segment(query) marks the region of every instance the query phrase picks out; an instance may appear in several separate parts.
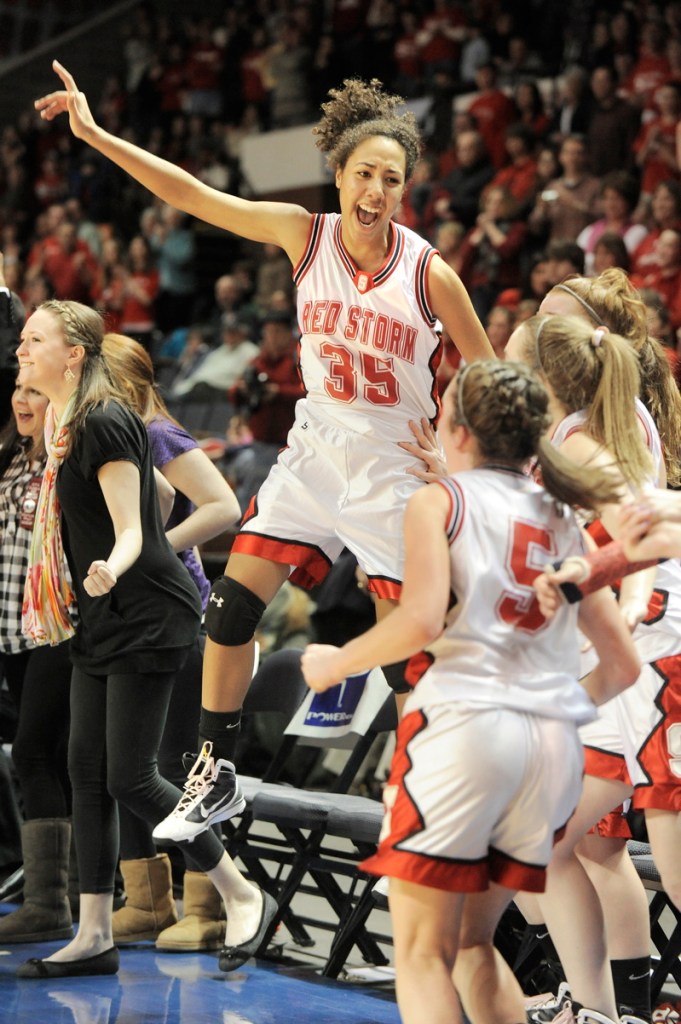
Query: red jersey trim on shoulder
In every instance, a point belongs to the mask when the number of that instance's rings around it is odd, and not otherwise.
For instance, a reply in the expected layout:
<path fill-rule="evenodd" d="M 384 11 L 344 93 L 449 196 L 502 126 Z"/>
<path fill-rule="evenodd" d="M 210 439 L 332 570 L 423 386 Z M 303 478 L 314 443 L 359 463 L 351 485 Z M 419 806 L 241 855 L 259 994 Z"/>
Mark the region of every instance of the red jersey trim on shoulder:
<path fill-rule="evenodd" d="M 415 275 L 415 294 L 421 315 L 431 328 L 436 324 L 436 318 L 431 307 L 428 280 L 428 270 L 433 257 L 438 254 L 437 250 L 430 246 L 426 246 L 418 257 Z"/>
<path fill-rule="evenodd" d="M 636 411 L 636 415 L 645 432 L 646 444 L 648 450 L 652 452 L 654 439 L 648 421 L 637 404 Z"/>
<path fill-rule="evenodd" d="M 320 247 L 326 216 L 325 214 L 312 214 L 307 243 L 303 255 L 293 271 L 293 281 L 295 286 L 298 286 L 314 262 Z"/>
<path fill-rule="evenodd" d="M 572 436 L 577 433 L 583 432 L 583 424 L 577 424 L 569 428 L 563 439 L 562 443 Z M 554 438 L 560 424 L 558 424 L 551 436 L 550 440 L 553 441 L 553 437 Z"/>
<path fill-rule="evenodd" d="M 450 546 L 458 535 L 463 525 L 465 516 L 465 500 L 463 492 L 456 480 L 450 477 L 446 477 L 436 481 L 448 494 L 450 501 L 450 509 L 446 523 L 446 532 Z"/>

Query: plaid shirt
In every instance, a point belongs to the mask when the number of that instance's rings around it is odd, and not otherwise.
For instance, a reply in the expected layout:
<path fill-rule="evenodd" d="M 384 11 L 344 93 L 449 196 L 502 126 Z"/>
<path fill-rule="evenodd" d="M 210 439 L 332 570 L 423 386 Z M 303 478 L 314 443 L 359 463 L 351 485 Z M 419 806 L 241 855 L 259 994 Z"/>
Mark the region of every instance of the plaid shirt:
<path fill-rule="evenodd" d="M 44 465 L 29 460 L 23 446 L 15 455 L 2 477 L 0 484 L 0 653 L 13 654 L 33 647 L 35 643 L 21 633 L 21 613 L 33 523 Z"/>

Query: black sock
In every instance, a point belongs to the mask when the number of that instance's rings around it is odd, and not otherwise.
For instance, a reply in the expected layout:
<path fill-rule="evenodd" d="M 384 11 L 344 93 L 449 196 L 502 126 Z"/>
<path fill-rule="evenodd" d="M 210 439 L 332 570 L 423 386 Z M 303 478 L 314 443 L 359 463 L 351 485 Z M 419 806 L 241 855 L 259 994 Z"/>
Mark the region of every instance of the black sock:
<path fill-rule="evenodd" d="M 216 761 L 222 759 L 233 762 L 239 736 L 241 716 L 241 710 L 226 712 L 218 712 L 210 711 L 202 707 L 200 715 L 199 728 L 199 734 L 200 746 L 206 741 L 212 742 L 212 755 Z"/>
<path fill-rule="evenodd" d="M 650 957 L 643 957 L 610 961 L 616 1000 L 620 1014 L 627 1013 L 637 1016 L 647 1021 L 651 1021 L 650 961 Z"/>

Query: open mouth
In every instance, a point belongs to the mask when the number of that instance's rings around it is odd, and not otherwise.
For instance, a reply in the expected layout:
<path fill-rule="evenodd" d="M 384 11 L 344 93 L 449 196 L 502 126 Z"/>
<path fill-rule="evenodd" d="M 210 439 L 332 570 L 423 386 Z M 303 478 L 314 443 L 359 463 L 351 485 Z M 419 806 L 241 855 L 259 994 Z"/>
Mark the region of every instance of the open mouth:
<path fill-rule="evenodd" d="M 357 210 L 358 219 L 363 226 L 372 226 L 377 220 L 379 215 L 377 210 L 370 210 L 358 205 Z"/>

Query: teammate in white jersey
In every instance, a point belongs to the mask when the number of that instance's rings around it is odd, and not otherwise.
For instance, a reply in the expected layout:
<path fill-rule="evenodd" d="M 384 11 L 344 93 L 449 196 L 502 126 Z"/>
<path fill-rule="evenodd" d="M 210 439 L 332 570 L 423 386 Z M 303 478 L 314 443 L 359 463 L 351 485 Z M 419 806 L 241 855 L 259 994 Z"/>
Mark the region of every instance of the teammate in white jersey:
<path fill-rule="evenodd" d="M 626 339 L 639 358 L 640 395 L 651 417 L 647 422 L 639 406 L 638 419 L 642 435 L 657 467 L 658 482 L 678 487 L 681 483 L 681 397 L 662 346 L 648 335 L 647 308 L 623 271 L 613 267 L 594 278 L 572 276 L 550 290 L 539 307 L 542 314 L 579 316 L 594 329 L 602 325 Z M 604 818 L 578 846 L 580 857 L 597 886 L 605 913 L 610 958 L 618 1005 L 632 1009 L 637 1016 L 650 1019 L 649 951 L 650 947 L 650 926 L 647 897 L 625 847 L 629 828 L 619 808 Z M 672 600 L 658 600 L 635 633 L 642 659 L 649 662 L 669 654 L 669 638 L 675 633 L 678 653 L 678 621 L 674 609 L 679 600 L 678 564 L 661 569 L 654 581 L 655 591 L 670 594 Z M 665 806 L 672 814 L 663 813 L 662 820 L 657 802 L 662 789 L 655 785 L 639 792 L 638 801 L 654 799 L 646 819 L 659 818 L 651 827 L 660 835 L 655 848 L 669 850 L 663 873 L 670 892 L 681 890 L 681 863 L 675 852 L 681 839 L 681 822 L 668 798 L 679 787 L 666 785 Z M 586 737 L 586 773 L 618 779 L 624 763 L 621 743 L 608 750 L 607 742 L 613 738 L 613 732 L 598 736 L 595 723 Z M 647 755 L 651 755 L 655 741 L 663 740 L 654 755 L 659 765 L 653 773 L 660 783 L 670 779 L 670 759 L 676 727 L 674 706 L 681 700 L 678 683 L 668 685 L 664 698 L 668 713 L 666 728 L 656 716 L 656 730 Z M 643 727 L 652 712 L 650 701 L 645 710 L 629 715 Z M 645 548 L 638 544 L 636 560 L 645 561 Z M 614 527 L 625 537 L 621 512 Z M 665 471 L 660 466 L 660 437 Z M 641 781 L 640 773 L 635 770 L 634 781 Z M 671 834 L 665 840 L 662 835 L 668 828 Z"/>
<path fill-rule="evenodd" d="M 601 709 L 598 721 L 581 730 L 587 753 L 585 789 L 579 808 L 552 863 L 547 893 L 539 902 L 575 997 L 585 1002 L 596 981 L 587 945 L 603 932 L 596 903 L 588 900 L 588 888 L 581 867 L 586 865 L 600 895 L 605 913 L 619 1013 L 635 1011 L 638 1020 L 649 1016 L 649 938 L 647 904 L 642 887 L 629 860 L 621 830 L 599 820 L 633 795 L 651 823 L 650 836 L 664 870 L 673 883 L 675 874 L 672 839 L 681 793 L 663 743 L 678 720 L 681 638 L 681 572 L 676 564 L 666 563 L 622 580 L 621 600 L 641 609 L 631 614 L 634 637 L 644 665 L 636 686 Z M 516 331 L 508 346 L 509 354 L 524 359 L 543 376 L 553 395 L 554 422 L 553 443 L 580 465 L 610 462 L 619 466 L 632 489 L 664 480 L 664 461 L 655 423 L 637 400 L 638 374 L 633 368 L 635 350 L 628 342 L 583 318 L 538 316 Z M 602 542 L 618 532 L 618 508 L 605 509 L 589 531 Z M 574 850 L 583 833 L 598 823 L 600 834 L 581 841 L 579 861 Z M 575 907 L 582 909 L 579 946 L 574 945 Z M 613 917 L 624 929 L 624 915 L 628 923 L 624 936 L 613 929 Z M 521 909 L 528 916 L 528 899 L 521 899 Z M 549 1019 L 546 1011 L 538 1011 L 537 1020 Z M 655 593 L 648 609 L 648 597 L 654 583 Z M 568 904 L 571 910 L 569 927 L 565 914 Z M 613 895 L 613 876 L 618 884 L 617 895 Z"/>
<path fill-rule="evenodd" d="M 463 1019 L 456 990 L 470 1019 L 479 1024 L 520 1024 L 525 1018 L 522 992 L 505 962 L 493 949 L 493 932 L 516 889 L 541 890 L 554 839 L 565 827 L 581 792 L 582 751 L 576 726 L 594 715 L 593 701 L 601 703 L 632 682 L 640 667 L 627 629 L 610 592 L 596 592 L 594 604 L 580 608 L 580 623 L 609 669 L 598 666 L 580 687 L 577 618 L 566 604 L 549 626 L 539 612 L 531 583 L 549 552 L 583 550 L 582 534 L 566 502 L 594 507 L 614 498 L 617 488 L 606 472 L 577 472 L 546 441 L 548 396 L 536 377 L 522 365 L 483 361 L 466 367 L 446 390 L 442 437 L 454 476 L 420 489 L 409 501 L 405 517 L 406 563 L 404 584 L 397 612 L 342 648 L 310 644 L 303 656 L 303 671 L 310 687 L 322 691 L 360 670 L 427 649 L 425 656 L 413 659 L 414 679 L 426 661 L 430 664 L 406 702 L 385 798 L 386 814 L 379 850 L 362 867 L 390 877 L 390 907 L 394 929 L 398 1001 L 404 1024 L 421 1024 L 424 992 L 428 992 L 428 1024 L 453 1024 Z M 531 458 L 539 459 L 546 491 L 526 473 Z"/>
<path fill-rule="evenodd" d="M 225 575 L 215 582 L 208 604 L 200 729 L 201 752 L 177 809 L 154 830 L 155 839 L 188 840 L 244 806 L 232 764 L 243 700 L 252 676 L 255 630 L 267 604 L 288 576 L 308 585 L 319 583 L 344 545 L 351 549 L 377 597 L 378 618 L 392 611 L 400 589 L 403 563 L 401 521 L 407 498 L 421 483 L 405 471 L 412 460 L 397 442 L 409 438 L 409 419 L 424 417 L 434 423 L 439 415 L 435 375 L 442 353 L 436 322 L 442 323 L 467 361 L 494 354 L 460 279 L 431 247 L 393 220 L 420 153 L 420 138 L 414 114 L 403 109 L 401 98 L 384 93 L 379 84 L 349 80 L 331 93 L 314 133 L 334 172 L 341 217 L 318 217 L 291 203 L 253 202 L 212 189 L 183 170 L 107 132 L 95 124 L 85 98 L 66 69 L 53 62 L 64 88 L 35 102 L 43 118 L 49 121 L 67 111 L 72 133 L 109 158 L 170 205 L 248 239 L 281 247 L 290 259 L 299 290 L 298 315 L 302 336 L 300 367 L 308 393 L 298 409 L 285 451 L 263 486 L 234 544 Z M 402 666 L 389 666 L 386 674 L 397 690 L 405 688 Z M 243 962 L 243 951 L 221 956 L 221 968 Z M 256 922 L 255 941 L 267 922 Z"/>

